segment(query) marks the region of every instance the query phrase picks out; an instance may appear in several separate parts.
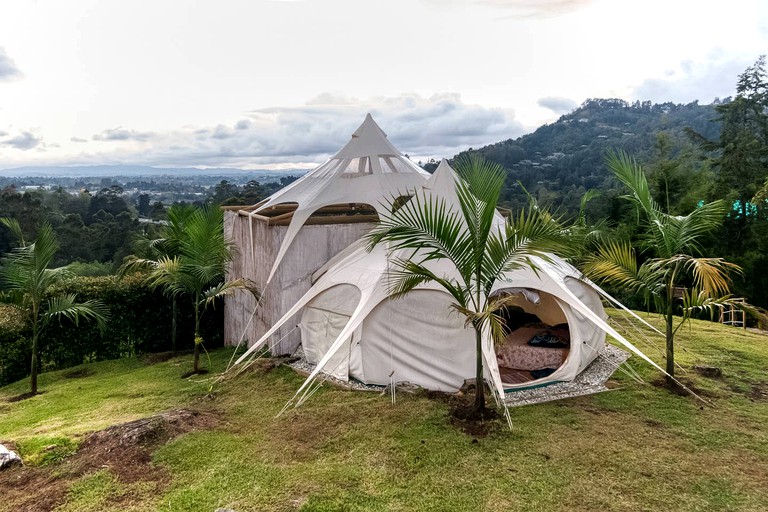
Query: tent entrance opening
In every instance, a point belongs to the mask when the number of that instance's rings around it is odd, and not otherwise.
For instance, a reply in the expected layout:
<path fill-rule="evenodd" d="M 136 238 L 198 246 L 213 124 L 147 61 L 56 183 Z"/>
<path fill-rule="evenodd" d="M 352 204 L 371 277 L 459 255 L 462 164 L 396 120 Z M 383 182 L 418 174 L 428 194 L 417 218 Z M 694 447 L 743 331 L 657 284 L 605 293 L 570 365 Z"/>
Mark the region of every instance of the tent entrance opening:
<path fill-rule="evenodd" d="M 565 315 L 553 296 L 544 292 L 511 288 L 497 292 L 504 295 L 507 303 L 500 311 L 506 334 L 502 344 L 496 347 L 497 362 L 499 367 L 502 383 L 512 385 L 535 381 L 548 377 L 564 364 L 570 351 L 570 331 Z"/>

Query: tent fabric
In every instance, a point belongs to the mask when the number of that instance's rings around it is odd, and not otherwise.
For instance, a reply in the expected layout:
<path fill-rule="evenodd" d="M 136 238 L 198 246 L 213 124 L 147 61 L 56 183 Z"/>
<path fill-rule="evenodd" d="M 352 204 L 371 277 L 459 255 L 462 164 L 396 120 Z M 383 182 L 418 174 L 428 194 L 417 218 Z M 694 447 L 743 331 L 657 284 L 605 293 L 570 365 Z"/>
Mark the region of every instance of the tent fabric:
<path fill-rule="evenodd" d="M 257 205 L 252 214 L 257 214 L 277 204 L 294 203 L 298 205 L 294 212 L 267 281 L 271 281 L 279 265 L 301 228 L 313 213 L 322 207 L 339 204 L 358 203 L 370 205 L 381 215 L 388 213 L 387 205 L 395 197 L 410 195 L 424 184 L 431 175 L 409 160 L 387 140 L 386 135 L 368 114 L 349 142 L 330 159 L 298 180 L 285 187 Z"/>

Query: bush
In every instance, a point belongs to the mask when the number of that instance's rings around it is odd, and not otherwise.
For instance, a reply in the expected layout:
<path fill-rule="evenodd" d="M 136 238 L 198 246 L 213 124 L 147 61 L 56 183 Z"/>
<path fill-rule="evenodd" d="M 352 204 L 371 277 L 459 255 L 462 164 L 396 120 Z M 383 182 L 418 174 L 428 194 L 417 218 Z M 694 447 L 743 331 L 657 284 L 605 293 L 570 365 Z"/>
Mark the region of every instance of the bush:
<path fill-rule="evenodd" d="M 66 266 L 67 269 L 77 276 L 89 277 L 100 276 L 109 276 L 112 272 L 113 263 L 103 263 L 95 261 L 93 262 L 73 262 Z"/>
<path fill-rule="evenodd" d="M 64 368 L 88 362 L 134 356 L 142 353 L 171 351 L 172 301 L 158 290 L 150 290 L 143 282 L 142 275 L 134 274 L 119 280 L 116 276 L 89 277 L 74 277 L 49 291 L 52 296 L 64 293 L 76 293 L 78 301 L 97 299 L 106 304 L 110 312 L 106 330 L 102 335 L 95 324 L 85 323 L 76 326 L 69 322 L 52 322 L 40 333 L 40 363 L 42 372 Z M 0 312 L 0 386 L 28 376 L 30 356 L 30 334 L 17 310 L 6 307 L 13 315 Z M 194 316 L 191 300 L 181 296 L 178 301 L 177 350 L 185 350 L 194 348 Z M 208 347 L 222 346 L 223 342 L 223 307 L 207 310 L 203 318 L 202 333 Z"/>
<path fill-rule="evenodd" d="M 28 375 L 31 361 L 31 355 L 30 334 L 25 325 L 22 313 L 10 305 L 0 304 L 0 386 L 21 379 Z"/>

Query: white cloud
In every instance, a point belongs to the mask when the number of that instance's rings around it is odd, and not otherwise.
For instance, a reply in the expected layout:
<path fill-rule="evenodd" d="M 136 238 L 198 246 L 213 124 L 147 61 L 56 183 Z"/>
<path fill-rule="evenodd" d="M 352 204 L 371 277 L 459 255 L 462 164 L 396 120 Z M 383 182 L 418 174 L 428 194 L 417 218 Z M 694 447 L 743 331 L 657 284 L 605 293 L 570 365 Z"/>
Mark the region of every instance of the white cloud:
<path fill-rule="evenodd" d="M 476 0 L 477 4 L 504 9 L 510 12 L 510 17 L 519 18 L 549 18 L 564 15 L 578 10 L 592 3 L 592 0 Z"/>
<path fill-rule="evenodd" d="M 513 111 L 464 103 L 458 94 L 442 94 L 425 97 L 413 94 L 365 99 L 347 98 L 323 94 L 301 106 L 258 109 L 247 112 L 245 118 L 230 124 L 180 129 L 168 132 L 150 132 L 120 127 L 104 130 L 92 137 L 100 143 L 98 151 L 81 152 L 62 159 L 55 163 L 102 163 L 117 162 L 169 166 L 241 167 L 250 168 L 292 165 L 302 167 L 323 161 L 343 146 L 369 111 L 396 146 L 413 158 L 449 157 L 471 146 L 477 147 L 504 139 L 516 137 L 526 132 L 526 128 L 515 120 Z M 79 143 L 85 140 L 75 137 L 69 141 Z"/>
<path fill-rule="evenodd" d="M 4 48 L 0 46 L 0 81 L 5 81 L 15 79 L 21 76 L 21 72 L 20 71 L 13 60 L 8 56 Z"/>
<path fill-rule="evenodd" d="M 3 146 L 24 151 L 44 146 L 42 138 L 29 131 L 22 131 L 16 136 L 5 139 L 0 139 L 0 146 Z"/>
<path fill-rule="evenodd" d="M 572 99 L 563 97 L 550 96 L 538 99 L 537 104 L 541 107 L 548 109 L 558 115 L 568 113 L 578 106 L 578 103 Z"/>
<path fill-rule="evenodd" d="M 125 129 L 118 127 L 119 128 L 108 129 L 104 130 L 100 133 L 93 135 L 93 140 L 100 141 L 147 141 L 155 137 L 154 132 L 145 132 Z"/>
<path fill-rule="evenodd" d="M 724 98 L 735 94 L 737 77 L 753 62 L 743 58 L 727 59 L 723 58 L 696 63 L 686 60 L 680 62 L 678 69 L 668 70 L 665 78 L 649 79 L 644 81 L 631 92 L 631 100 L 650 100 L 656 102 L 663 102 L 688 103 L 697 99 L 702 103 L 709 103 L 716 97 Z"/>

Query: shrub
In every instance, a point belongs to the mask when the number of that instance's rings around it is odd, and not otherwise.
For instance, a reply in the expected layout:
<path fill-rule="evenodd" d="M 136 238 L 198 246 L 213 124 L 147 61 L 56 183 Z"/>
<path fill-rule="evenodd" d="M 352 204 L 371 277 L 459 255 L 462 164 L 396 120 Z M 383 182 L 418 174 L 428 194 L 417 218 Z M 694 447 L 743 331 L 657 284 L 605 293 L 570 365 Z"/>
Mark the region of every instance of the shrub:
<path fill-rule="evenodd" d="M 171 350 L 172 302 L 158 290 L 151 290 L 143 282 L 142 275 L 134 274 L 119 280 L 116 276 L 78 277 L 67 280 L 51 290 L 51 294 L 76 293 L 79 301 L 99 299 L 109 307 L 110 315 L 106 332 L 102 335 L 95 324 L 84 323 L 76 326 L 68 322 L 52 322 L 40 335 L 40 364 L 43 371 L 65 368 L 83 363 Z M 24 378 L 29 373 L 29 334 L 22 317 L 15 309 L 0 305 L 0 378 L 0 386 Z M 188 350 L 194 347 L 194 321 L 190 299 L 180 296 L 178 305 L 177 350 Z M 222 346 L 223 342 L 223 307 L 210 308 L 203 318 L 202 333 L 208 347 Z"/>
<path fill-rule="evenodd" d="M 6 304 L 0 304 L 0 386 L 23 378 L 28 374 L 31 360 L 31 350 L 29 339 L 30 334 L 25 325 L 23 315 L 15 308 Z"/>

